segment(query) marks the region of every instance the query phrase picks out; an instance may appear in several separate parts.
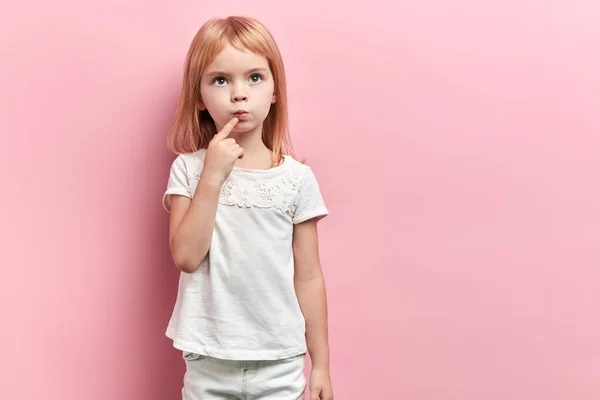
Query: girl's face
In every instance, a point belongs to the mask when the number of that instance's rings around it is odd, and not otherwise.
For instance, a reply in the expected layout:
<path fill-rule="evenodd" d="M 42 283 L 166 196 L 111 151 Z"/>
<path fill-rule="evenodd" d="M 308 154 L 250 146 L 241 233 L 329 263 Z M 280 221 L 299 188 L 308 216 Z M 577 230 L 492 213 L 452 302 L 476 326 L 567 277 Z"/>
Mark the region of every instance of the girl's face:
<path fill-rule="evenodd" d="M 240 120 L 233 131 L 241 132 L 262 131 L 262 125 L 268 114 L 272 103 L 276 102 L 273 77 L 267 61 L 264 57 L 248 52 L 238 50 L 229 45 L 219 53 L 215 59 L 205 70 L 201 79 L 201 90 L 202 102 L 199 109 L 207 109 L 214 121 L 218 131 L 235 116 Z"/>

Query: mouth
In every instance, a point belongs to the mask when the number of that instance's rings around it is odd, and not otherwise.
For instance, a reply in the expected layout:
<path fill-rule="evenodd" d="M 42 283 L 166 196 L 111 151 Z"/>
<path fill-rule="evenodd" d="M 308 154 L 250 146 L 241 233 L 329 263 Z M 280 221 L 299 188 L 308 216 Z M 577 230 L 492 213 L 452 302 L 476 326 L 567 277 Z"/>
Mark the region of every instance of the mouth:
<path fill-rule="evenodd" d="M 234 111 L 234 116 L 240 119 L 246 119 L 249 114 L 247 111 L 243 110 L 239 110 L 235 112 Z"/>

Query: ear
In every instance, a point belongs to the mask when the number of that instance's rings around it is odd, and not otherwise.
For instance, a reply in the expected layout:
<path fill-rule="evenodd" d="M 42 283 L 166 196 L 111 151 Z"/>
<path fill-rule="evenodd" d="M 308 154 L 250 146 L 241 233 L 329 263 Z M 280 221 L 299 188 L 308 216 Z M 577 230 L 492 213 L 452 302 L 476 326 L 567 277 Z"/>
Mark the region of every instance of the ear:
<path fill-rule="evenodd" d="M 276 103 L 277 99 L 276 100 L 276 95 L 274 92 L 272 99 L 272 104 Z"/>
<path fill-rule="evenodd" d="M 197 104 L 197 108 L 201 111 L 207 110 L 206 109 L 206 108 L 204 104 L 201 99 L 198 99 Z"/>

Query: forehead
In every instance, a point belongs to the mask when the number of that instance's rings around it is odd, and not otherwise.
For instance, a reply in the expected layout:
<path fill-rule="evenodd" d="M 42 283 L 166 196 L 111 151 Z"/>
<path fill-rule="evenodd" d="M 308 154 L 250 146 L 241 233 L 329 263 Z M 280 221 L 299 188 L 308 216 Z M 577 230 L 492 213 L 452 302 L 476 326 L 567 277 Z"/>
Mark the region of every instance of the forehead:
<path fill-rule="evenodd" d="M 243 73 L 250 69 L 259 68 L 268 68 L 269 67 L 267 59 L 264 57 L 246 50 L 239 50 L 228 44 L 224 48 L 206 68 L 206 72 L 209 73 L 215 70 L 234 73 L 237 72 Z"/>

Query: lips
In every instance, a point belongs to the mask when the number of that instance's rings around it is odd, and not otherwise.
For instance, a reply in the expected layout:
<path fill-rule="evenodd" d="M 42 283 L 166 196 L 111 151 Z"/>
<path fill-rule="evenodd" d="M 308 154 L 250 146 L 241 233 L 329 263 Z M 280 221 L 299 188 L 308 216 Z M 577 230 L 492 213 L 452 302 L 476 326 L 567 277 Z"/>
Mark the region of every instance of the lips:
<path fill-rule="evenodd" d="M 234 116 L 240 119 L 246 119 L 248 115 L 248 112 L 244 110 L 239 110 L 234 113 Z"/>

